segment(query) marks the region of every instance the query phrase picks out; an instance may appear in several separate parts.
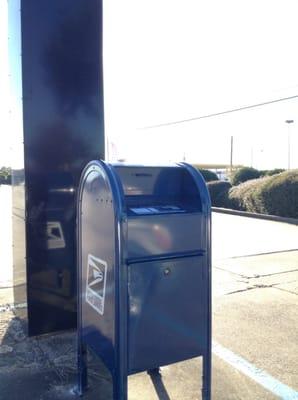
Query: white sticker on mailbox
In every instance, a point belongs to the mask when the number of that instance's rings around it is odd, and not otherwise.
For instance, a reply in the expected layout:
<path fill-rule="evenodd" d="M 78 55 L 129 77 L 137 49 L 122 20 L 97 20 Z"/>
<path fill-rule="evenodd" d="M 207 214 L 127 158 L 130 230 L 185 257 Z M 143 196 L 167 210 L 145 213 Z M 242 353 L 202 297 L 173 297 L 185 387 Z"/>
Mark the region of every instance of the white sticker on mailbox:
<path fill-rule="evenodd" d="M 88 256 L 87 270 L 86 285 L 86 291 L 85 298 L 87 303 L 101 315 L 105 314 L 104 313 L 105 296 L 106 286 L 107 263 L 104 261 L 90 254 Z"/>

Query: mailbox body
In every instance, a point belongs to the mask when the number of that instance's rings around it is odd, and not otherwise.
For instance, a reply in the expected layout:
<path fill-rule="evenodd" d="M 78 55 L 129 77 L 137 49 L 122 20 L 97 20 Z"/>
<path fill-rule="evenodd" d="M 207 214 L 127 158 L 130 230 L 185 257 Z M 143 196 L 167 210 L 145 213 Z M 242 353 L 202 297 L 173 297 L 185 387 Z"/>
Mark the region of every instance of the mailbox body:
<path fill-rule="evenodd" d="M 102 359 L 111 372 L 114 380 L 114 398 L 126 398 L 126 379 L 129 374 L 158 368 L 162 366 L 198 356 L 206 357 L 210 361 L 211 310 L 210 235 L 210 202 L 207 188 L 200 174 L 188 164 L 159 167 L 112 165 L 94 161 L 87 166 L 81 178 L 78 203 L 78 231 L 79 333 L 79 341 L 84 345 L 90 346 Z"/>

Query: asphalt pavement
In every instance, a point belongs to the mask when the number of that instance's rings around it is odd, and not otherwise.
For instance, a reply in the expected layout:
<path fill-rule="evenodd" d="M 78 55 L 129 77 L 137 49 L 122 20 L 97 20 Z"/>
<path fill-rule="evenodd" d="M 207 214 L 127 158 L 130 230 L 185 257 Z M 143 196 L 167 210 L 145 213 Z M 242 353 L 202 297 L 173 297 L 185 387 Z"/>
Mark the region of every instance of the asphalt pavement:
<path fill-rule="evenodd" d="M 291 400 L 298 399 L 298 278 L 298 226 L 237 216 L 213 213 L 213 382 L 212 391 L 214 400 L 243 399 L 247 400 L 284 398 Z M 4 192 L 0 185 L 0 205 L 2 212 L 1 239 L 0 300 L 0 399 L 19 400 L 55 400 L 78 399 L 75 393 L 76 381 L 75 332 L 51 336 L 27 339 L 22 321 L 16 317 L 11 286 L 12 267 L 10 250 L 11 242 L 10 213 L 10 198 L 9 189 Z M 133 375 L 129 378 L 129 400 L 199 400 L 201 384 L 201 358 L 196 358 L 184 362 L 162 367 L 160 376 L 152 377 L 145 373 Z M 84 399 L 111 399 L 111 381 L 102 364 L 90 354 L 90 388 Z"/>

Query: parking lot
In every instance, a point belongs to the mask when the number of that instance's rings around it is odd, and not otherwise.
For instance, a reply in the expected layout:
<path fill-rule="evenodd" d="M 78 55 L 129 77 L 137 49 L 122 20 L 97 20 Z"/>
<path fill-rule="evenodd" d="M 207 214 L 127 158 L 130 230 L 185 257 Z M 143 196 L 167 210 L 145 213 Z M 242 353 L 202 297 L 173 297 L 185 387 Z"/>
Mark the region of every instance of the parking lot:
<path fill-rule="evenodd" d="M 213 214 L 213 399 L 298 399 L 298 279 L 298 227 L 294 225 L 217 213 Z M 75 346 L 74 332 L 52 337 L 26 339 L 20 321 L 14 317 L 13 307 L 3 307 L 13 301 L 11 285 L 12 268 L 11 247 L 10 188 L 0 187 L 1 233 L 0 302 L 2 306 L 0 315 L 0 398 L 13 400 L 64 399 L 77 398 L 73 391 L 76 379 Z M 194 359 L 161 368 L 161 375 L 153 379 L 146 372 L 129 377 L 129 399 L 140 400 L 192 400 L 201 399 L 201 359 Z M 94 361 L 90 375 L 90 388 L 85 399 L 107 399 L 111 397 L 110 380 Z"/>
<path fill-rule="evenodd" d="M 298 380 L 298 365 L 297 322 L 298 318 L 297 305 L 298 285 L 297 281 L 298 271 L 298 226 L 270 221 L 222 214 L 213 214 L 213 340 L 232 353 L 214 350 L 214 366 L 218 356 L 238 371 L 250 378 L 248 385 L 241 385 L 236 397 L 231 394 L 224 398 L 297 398 Z M 253 382 L 257 382 L 259 389 L 264 388 L 264 393 L 251 392 Z M 214 384 L 216 391 L 216 374 Z"/>

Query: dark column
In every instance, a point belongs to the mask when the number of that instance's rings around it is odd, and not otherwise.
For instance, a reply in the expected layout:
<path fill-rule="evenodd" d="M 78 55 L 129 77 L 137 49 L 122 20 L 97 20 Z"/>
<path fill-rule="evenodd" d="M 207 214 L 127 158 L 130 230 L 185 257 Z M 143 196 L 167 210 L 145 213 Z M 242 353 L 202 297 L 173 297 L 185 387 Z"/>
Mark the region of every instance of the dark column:
<path fill-rule="evenodd" d="M 14 266 L 15 289 L 15 302 L 28 303 L 28 334 L 32 335 L 76 327 L 76 242 L 75 238 L 76 194 L 81 171 L 88 161 L 104 157 L 104 127 L 102 61 L 102 0 L 9 0 L 10 24 L 10 60 L 12 84 L 15 101 L 12 107 L 12 133 L 17 139 L 15 156 L 18 162 L 13 171 Z"/>

